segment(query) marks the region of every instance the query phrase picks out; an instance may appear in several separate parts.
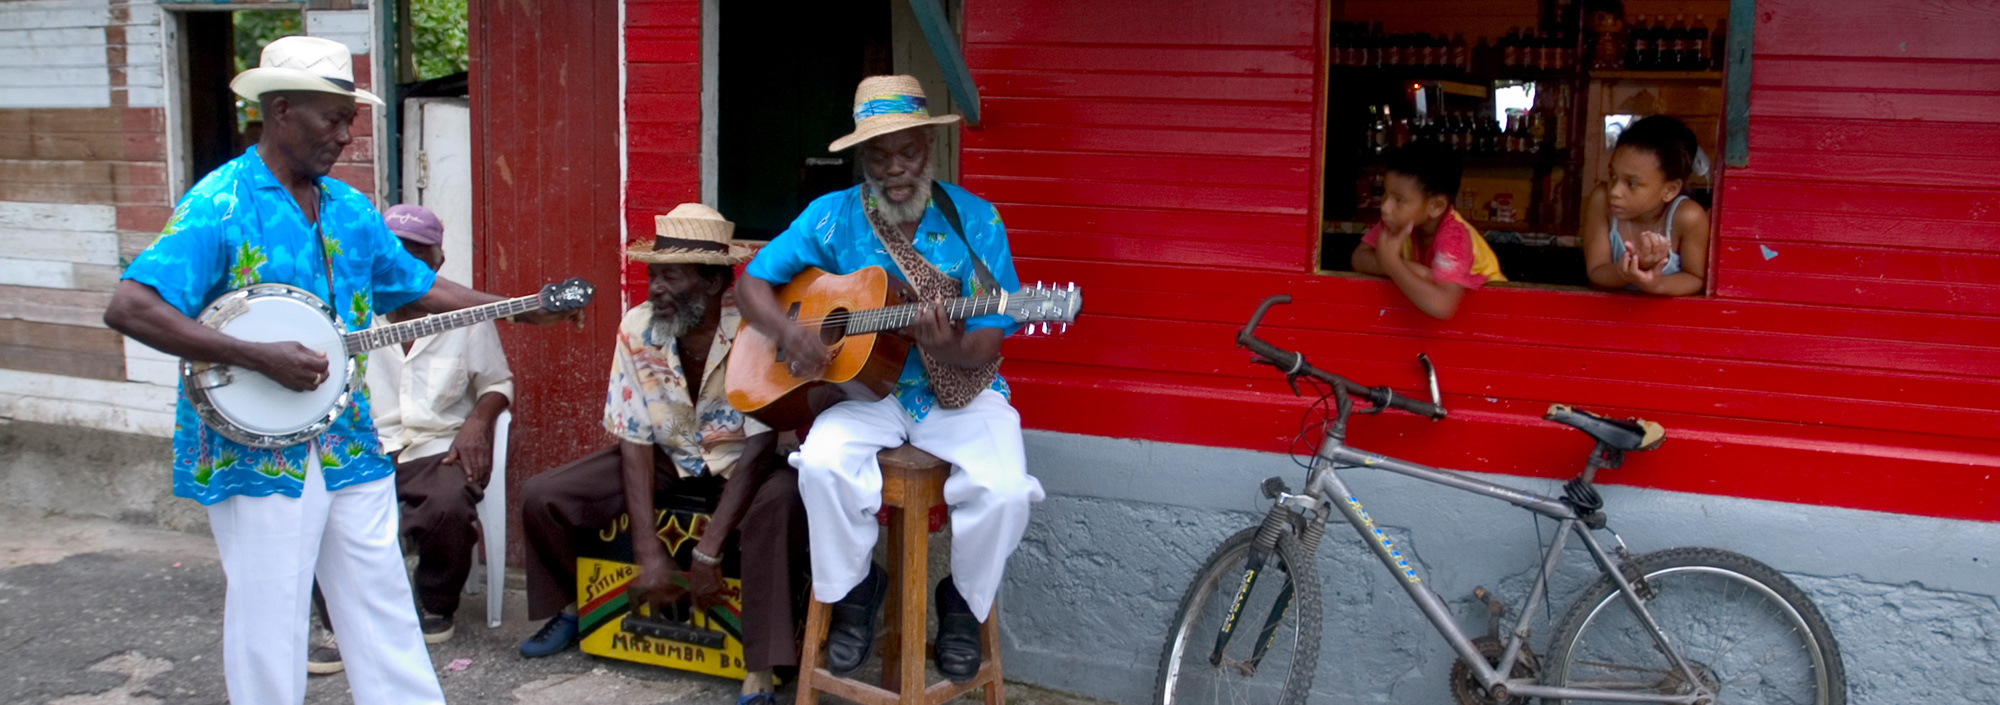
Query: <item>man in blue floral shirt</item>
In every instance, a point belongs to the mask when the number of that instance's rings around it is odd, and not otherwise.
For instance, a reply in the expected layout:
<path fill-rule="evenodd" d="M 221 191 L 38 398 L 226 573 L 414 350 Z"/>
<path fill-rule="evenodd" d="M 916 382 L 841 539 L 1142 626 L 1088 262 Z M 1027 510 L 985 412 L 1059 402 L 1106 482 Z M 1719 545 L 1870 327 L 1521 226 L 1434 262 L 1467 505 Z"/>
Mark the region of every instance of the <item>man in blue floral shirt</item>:
<path fill-rule="evenodd" d="M 210 173 L 182 198 L 160 238 L 128 266 L 104 317 L 108 326 L 168 354 L 257 371 L 293 391 L 311 390 L 326 381 L 330 364 L 345 364 L 295 342 L 258 343 L 233 338 L 197 323 L 194 317 L 222 294 L 254 283 L 281 283 L 298 287 L 329 303 L 349 332 L 367 328 L 373 314 L 412 304 L 433 313 L 501 300 L 445 281 L 401 248 L 365 195 L 326 175 L 350 142 L 358 101 L 379 105 L 379 98 L 353 87 L 349 51 L 337 41 L 291 36 L 268 44 L 259 67 L 240 74 L 231 84 L 238 94 L 261 103 L 265 125 L 261 144 Z M 357 703 L 443 702 L 425 647 L 398 546 L 394 468 L 381 453 L 365 398 L 357 395 L 328 430 L 303 444 L 262 450 L 228 440 L 198 419 L 183 389 L 174 438 L 174 494 L 206 504 L 228 583 L 224 614 L 224 665 L 230 700 L 241 703 L 300 703 L 304 699 L 310 586 L 317 571 L 341 634 L 370 647 L 348 653 L 349 682 Z M 552 323 L 554 316 L 539 314 L 521 318 Z"/>
<path fill-rule="evenodd" d="M 837 673 L 852 671 L 865 661 L 873 641 L 875 616 L 887 582 L 881 569 L 870 564 L 882 483 L 876 452 L 906 443 L 953 464 L 943 489 L 953 526 L 952 574 L 936 588 L 939 622 L 934 658 L 939 671 L 957 682 L 973 679 L 983 658 L 977 625 L 989 617 L 1007 559 L 1026 531 L 1030 504 L 1043 498 L 1041 484 L 1026 472 L 1019 417 L 997 372 L 1002 342 L 1018 325 L 1006 315 L 989 314 L 953 323 L 933 304 L 904 332 L 915 344 L 893 394 L 881 400 L 845 400 L 819 413 L 793 462 L 810 522 L 813 586 L 819 600 L 836 600 L 825 648 L 827 667 Z M 811 266 L 838 275 L 877 265 L 913 286 L 920 297 L 933 300 L 1020 289 L 1003 224 L 992 204 L 956 186 L 935 181 L 930 166 L 933 128 L 958 121 L 955 115 L 931 117 L 920 84 L 910 76 L 880 76 L 863 79 L 855 94 L 855 132 L 832 143 L 832 152 L 856 146 L 866 183 L 818 198 L 750 263 L 737 294 L 744 318 L 778 344 L 793 376 L 811 379 L 825 367 L 830 353 L 817 334 L 793 322 L 779 309 L 773 290 Z"/>

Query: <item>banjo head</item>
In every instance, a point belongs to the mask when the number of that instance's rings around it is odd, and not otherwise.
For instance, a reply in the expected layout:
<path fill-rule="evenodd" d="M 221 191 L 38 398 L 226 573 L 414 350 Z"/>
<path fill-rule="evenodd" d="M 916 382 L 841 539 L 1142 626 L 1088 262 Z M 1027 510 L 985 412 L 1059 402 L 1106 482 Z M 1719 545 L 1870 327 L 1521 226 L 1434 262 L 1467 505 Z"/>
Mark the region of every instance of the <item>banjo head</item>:
<path fill-rule="evenodd" d="M 194 408 L 205 423 L 225 437 L 255 448 L 280 448 L 310 440 L 326 430 L 347 407 L 355 380 L 356 366 L 343 341 L 344 330 L 332 308 L 304 290 L 281 284 L 258 284 L 226 294 L 204 310 L 198 321 L 230 336 L 252 342 L 295 342 L 328 356 L 328 378 L 315 389 L 297 393 L 250 369 L 203 363 L 182 362 L 183 386 Z"/>

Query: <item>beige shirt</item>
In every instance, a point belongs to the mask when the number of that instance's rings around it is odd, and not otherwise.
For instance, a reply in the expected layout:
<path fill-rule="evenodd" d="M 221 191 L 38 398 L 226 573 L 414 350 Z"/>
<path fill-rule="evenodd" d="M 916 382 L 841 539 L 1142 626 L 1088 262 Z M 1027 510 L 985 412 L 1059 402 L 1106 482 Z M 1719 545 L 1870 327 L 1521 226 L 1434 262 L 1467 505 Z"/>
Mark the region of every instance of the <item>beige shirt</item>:
<path fill-rule="evenodd" d="M 772 431 L 769 427 L 733 408 L 726 399 L 723 367 L 741 320 L 734 305 L 723 304 L 717 333 L 709 348 L 698 400 L 690 400 L 675 338 L 657 339 L 652 329 L 653 308 L 649 302 L 630 309 L 620 323 L 606 398 L 604 424 L 607 431 L 624 441 L 657 446 L 665 450 L 683 478 L 711 474 L 727 477 L 734 471 L 748 437 Z"/>
<path fill-rule="evenodd" d="M 513 380 L 494 323 L 488 322 L 416 339 L 407 355 L 400 344 L 369 352 L 365 373 L 372 417 L 385 454 L 396 461 L 426 457 L 447 452 L 456 433 L 473 411 L 480 396 L 492 391 L 513 399 Z M 385 317 L 376 317 L 376 326 L 388 325 Z"/>

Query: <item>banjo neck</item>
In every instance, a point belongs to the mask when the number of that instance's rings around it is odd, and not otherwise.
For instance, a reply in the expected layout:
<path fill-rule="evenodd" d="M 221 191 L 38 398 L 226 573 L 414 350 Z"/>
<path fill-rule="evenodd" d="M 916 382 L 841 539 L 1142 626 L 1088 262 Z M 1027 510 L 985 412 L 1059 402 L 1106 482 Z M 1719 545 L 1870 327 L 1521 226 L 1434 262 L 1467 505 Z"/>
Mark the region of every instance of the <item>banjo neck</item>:
<path fill-rule="evenodd" d="M 458 310 L 386 326 L 346 333 L 343 337 L 349 352 L 361 352 L 389 346 L 454 329 L 473 325 L 517 314 L 540 310 L 542 306 L 540 295 L 531 295 Z"/>

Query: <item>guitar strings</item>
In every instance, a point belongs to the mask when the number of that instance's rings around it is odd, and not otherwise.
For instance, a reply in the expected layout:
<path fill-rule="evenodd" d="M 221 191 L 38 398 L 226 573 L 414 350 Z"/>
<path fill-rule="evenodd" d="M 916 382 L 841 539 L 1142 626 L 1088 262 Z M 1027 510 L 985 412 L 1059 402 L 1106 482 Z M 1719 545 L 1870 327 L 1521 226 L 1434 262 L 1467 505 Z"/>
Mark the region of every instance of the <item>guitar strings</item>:
<path fill-rule="evenodd" d="M 800 325 L 816 325 L 828 323 L 847 324 L 858 319 L 878 319 L 886 323 L 896 317 L 904 317 L 907 311 L 909 317 L 913 319 L 918 306 L 913 303 L 891 307 L 842 311 L 815 318 L 805 318 L 795 319 L 794 323 Z M 955 299 L 945 303 L 947 312 L 953 314 L 970 314 L 987 306 L 997 304 L 1000 299 L 996 296 L 983 296 L 979 297 Z"/>

